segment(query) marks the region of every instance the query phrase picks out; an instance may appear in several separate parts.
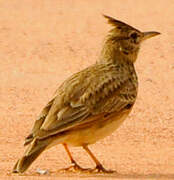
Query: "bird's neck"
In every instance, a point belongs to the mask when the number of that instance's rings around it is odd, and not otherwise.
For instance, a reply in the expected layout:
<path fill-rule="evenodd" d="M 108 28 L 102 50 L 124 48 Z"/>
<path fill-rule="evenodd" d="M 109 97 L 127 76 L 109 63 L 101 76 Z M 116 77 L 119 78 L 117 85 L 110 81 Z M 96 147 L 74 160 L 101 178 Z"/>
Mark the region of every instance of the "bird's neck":
<path fill-rule="evenodd" d="M 128 52 L 124 52 L 123 48 L 120 45 L 120 44 L 113 41 L 109 39 L 105 41 L 105 43 L 101 52 L 100 59 L 99 57 L 99 62 L 104 63 L 114 63 L 114 64 L 127 62 L 134 63 L 136 61 L 138 53 L 138 51 L 132 52 L 126 53 Z"/>

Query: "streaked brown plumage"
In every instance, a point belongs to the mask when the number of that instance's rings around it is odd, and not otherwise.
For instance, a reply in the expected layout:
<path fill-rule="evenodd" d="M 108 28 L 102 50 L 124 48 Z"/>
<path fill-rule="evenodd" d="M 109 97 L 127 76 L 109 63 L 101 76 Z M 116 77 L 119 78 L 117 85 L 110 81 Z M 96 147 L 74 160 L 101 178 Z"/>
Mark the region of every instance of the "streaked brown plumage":
<path fill-rule="evenodd" d="M 23 173 L 38 156 L 40 153 L 54 145 L 62 143 L 70 158 L 74 168 L 83 170 L 73 159 L 67 145 L 78 146 L 82 146 L 88 153 L 96 163 L 96 170 L 104 172 L 111 172 L 104 169 L 100 162 L 95 157 L 88 148 L 87 146 L 94 143 L 98 140 L 110 134 L 120 126 L 130 112 L 136 99 L 138 84 L 137 77 L 134 66 L 137 57 L 141 42 L 160 33 L 156 32 L 142 32 L 122 22 L 108 16 L 104 16 L 113 27 L 106 39 L 99 61 L 95 64 L 73 75 L 65 81 L 57 90 L 53 99 L 45 107 L 36 121 L 30 135 L 26 138 L 25 143 L 28 147 L 22 158 L 18 160 L 12 172 Z"/>

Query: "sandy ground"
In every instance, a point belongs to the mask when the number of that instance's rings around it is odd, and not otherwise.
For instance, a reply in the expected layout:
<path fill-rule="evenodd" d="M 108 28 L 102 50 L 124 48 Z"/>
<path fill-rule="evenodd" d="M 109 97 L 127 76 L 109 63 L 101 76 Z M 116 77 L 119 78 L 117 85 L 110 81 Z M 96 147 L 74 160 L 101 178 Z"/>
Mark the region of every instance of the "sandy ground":
<path fill-rule="evenodd" d="M 174 13 L 174 4 L 173 0 L 148 0 L 144 1 L 136 0 L 97 0 L 93 1 L 87 0 L 22 0 L 5 0 L 7 1 L 0 0 L 0 7 L 0 119 L 0 179 L 75 179 L 79 178 L 94 179 L 174 179 L 174 85 L 174 23 L 173 19 Z M 36 160 L 28 171 L 22 176 L 14 175 L 10 173 L 15 162 L 23 153 L 24 149 L 23 145 L 24 137 L 30 132 L 33 122 L 43 107 L 49 100 L 60 83 L 70 75 L 88 66 L 96 61 L 100 51 L 104 37 L 107 33 L 110 27 L 106 24 L 106 20 L 100 15 L 103 13 L 113 16 L 132 25 L 143 31 L 153 30 L 160 31 L 162 35 L 154 38 L 143 44 L 136 65 L 137 72 L 139 77 L 139 92 L 137 101 L 131 114 L 117 132 L 92 146 L 91 144 L 91 149 L 101 161 L 106 168 L 117 170 L 118 174 L 108 175 L 93 175 L 73 173 L 58 173 L 57 170 L 69 165 L 69 160 L 62 146 L 57 146 L 45 152 Z M 81 148 L 71 148 L 73 154 L 76 160 L 84 167 L 94 167 L 93 163 Z M 37 175 L 36 170 L 37 168 L 50 170 L 49 175 Z"/>

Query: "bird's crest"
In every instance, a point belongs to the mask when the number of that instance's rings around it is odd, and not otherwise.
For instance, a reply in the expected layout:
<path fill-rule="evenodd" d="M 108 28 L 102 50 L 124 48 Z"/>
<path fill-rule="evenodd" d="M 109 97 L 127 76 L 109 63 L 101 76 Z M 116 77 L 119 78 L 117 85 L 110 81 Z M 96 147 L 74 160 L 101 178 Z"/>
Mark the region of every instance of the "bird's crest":
<path fill-rule="evenodd" d="M 139 32 L 140 31 L 131 26 L 121 21 L 114 19 L 114 18 L 103 14 L 103 16 L 107 19 L 109 24 L 110 24 L 118 29 L 123 30 L 130 29 L 135 30 Z"/>

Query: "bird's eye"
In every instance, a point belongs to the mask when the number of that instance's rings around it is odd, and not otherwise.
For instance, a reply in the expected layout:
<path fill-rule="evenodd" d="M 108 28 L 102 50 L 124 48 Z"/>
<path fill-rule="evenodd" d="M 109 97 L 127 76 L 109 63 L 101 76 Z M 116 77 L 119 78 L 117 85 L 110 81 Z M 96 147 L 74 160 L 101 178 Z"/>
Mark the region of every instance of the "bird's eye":
<path fill-rule="evenodd" d="M 136 39 L 138 36 L 136 32 L 133 32 L 130 36 L 131 38 Z"/>

